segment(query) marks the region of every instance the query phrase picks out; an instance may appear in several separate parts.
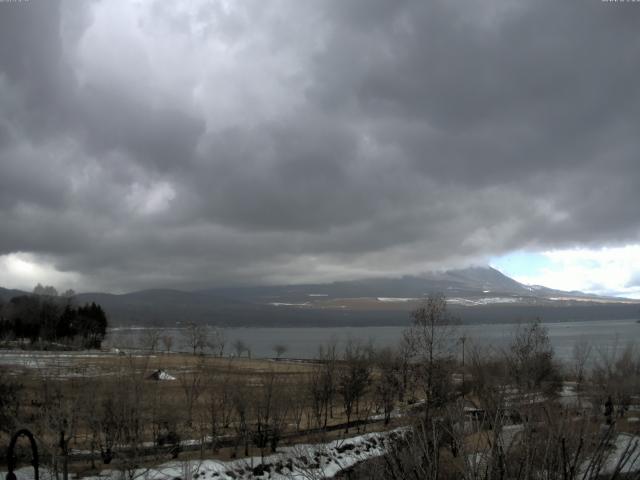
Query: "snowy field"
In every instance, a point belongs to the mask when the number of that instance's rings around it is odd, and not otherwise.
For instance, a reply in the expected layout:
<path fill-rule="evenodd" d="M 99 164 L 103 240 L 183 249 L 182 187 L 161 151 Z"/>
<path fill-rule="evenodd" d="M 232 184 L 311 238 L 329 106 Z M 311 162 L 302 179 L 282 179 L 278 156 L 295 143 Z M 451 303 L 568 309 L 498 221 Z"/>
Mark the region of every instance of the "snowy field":
<path fill-rule="evenodd" d="M 279 449 L 279 453 L 266 456 L 262 459 L 258 457 L 247 458 L 231 461 L 201 460 L 170 461 L 154 467 L 123 471 L 112 469 L 104 469 L 96 476 L 80 477 L 84 480 L 242 480 L 256 479 L 287 480 L 307 480 L 331 478 L 363 461 L 383 455 L 386 451 L 390 439 L 404 434 L 406 428 L 399 428 L 389 432 L 371 433 L 320 444 L 303 444 Z M 626 474 L 640 472 L 640 437 L 623 433 L 617 435 L 601 465 L 601 475 L 611 475 L 617 472 Z M 508 447 L 521 430 L 521 425 L 515 425 L 510 428 L 505 428 L 503 442 Z M 16 471 L 18 480 L 33 480 L 33 468 L 23 467 Z M 40 470 L 40 479 L 45 480 L 54 480 L 54 474 L 46 470 Z M 591 462 L 585 462 L 580 469 L 585 473 L 590 468 Z M 5 480 L 6 472 L 0 472 L 0 480 Z M 629 451 L 635 452 L 628 456 Z"/>

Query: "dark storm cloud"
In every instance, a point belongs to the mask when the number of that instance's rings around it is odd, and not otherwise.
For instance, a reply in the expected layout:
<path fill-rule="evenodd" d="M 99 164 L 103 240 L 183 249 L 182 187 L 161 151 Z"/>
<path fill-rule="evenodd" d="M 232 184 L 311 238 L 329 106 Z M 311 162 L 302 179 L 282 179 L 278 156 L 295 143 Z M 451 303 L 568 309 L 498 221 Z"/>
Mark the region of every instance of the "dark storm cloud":
<path fill-rule="evenodd" d="M 141 5 L 113 2 L 32 2 L 0 4 L 0 256 L 23 252 L 77 278 L 76 288 L 128 289 L 155 286 L 201 286 L 209 284 L 328 280 L 379 274 L 413 273 L 482 259 L 514 249 L 637 243 L 640 235 L 640 218 L 635 207 L 640 189 L 637 119 L 640 115 L 638 5 L 597 2 L 490 2 L 476 5 L 453 2 L 367 1 L 241 3 L 153 2 Z"/>

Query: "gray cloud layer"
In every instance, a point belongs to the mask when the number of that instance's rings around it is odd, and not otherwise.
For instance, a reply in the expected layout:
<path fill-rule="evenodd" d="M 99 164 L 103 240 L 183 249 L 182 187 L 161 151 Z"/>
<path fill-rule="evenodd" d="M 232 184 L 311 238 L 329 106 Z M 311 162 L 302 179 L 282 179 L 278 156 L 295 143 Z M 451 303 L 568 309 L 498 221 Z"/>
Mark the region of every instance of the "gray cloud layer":
<path fill-rule="evenodd" d="M 21 251 L 78 276 L 81 287 L 123 290 L 143 287 L 324 280 L 388 273 L 409 273 L 481 260 L 514 249 L 614 244 L 640 241 L 640 216 L 637 209 L 640 174 L 639 6 L 595 0 L 516 2 L 501 0 L 478 3 L 369 0 L 321 2 L 275 1 L 219 2 L 63 2 L 0 3 L 0 256 Z"/>

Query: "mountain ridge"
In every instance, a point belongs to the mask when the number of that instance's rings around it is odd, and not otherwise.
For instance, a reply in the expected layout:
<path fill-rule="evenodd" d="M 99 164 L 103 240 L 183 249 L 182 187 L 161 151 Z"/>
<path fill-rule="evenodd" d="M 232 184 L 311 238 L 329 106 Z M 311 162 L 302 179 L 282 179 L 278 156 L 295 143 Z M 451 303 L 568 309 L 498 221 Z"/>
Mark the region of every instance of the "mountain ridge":
<path fill-rule="evenodd" d="M 545 287 L 524 285 L 489 266 L 426 273 L 419 276 L 385 277 L 315 284 L 220 287 L 189 291 L 174 289 L 149 289 L 119 294 L 96 292 L 78 293 L 75 298 L 77 303 L 96 302 L 104 307 L 115 325 L 180 325 L 188 322 L 207 323 L 231 326 L 310 326 L 386 324 L 397 324 L 409 321 L 409 312 L 425 296 L 435 293 L 444 293 L 452 310 L 464 321 L 493 321 L 535 316 L 545 319 L 584 318 L 597 314 L 618 318 L 636 315 L 634 308 L 640 305 L 640 301 L 593 295 L 582 292 L 566 292 Z M 0 288 L 0 297 L 7 301 L 10 297 L 28 292 Z"/>

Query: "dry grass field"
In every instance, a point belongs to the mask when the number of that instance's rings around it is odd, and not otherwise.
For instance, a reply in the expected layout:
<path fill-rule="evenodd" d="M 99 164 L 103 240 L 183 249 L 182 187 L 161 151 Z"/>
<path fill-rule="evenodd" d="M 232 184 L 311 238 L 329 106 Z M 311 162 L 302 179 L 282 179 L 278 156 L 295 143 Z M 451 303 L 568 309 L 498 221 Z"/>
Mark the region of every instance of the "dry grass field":
<path fill-rule="evenodd" d="M 69 469 L 82 473 L 95 471 L 106 457 L 113 463 L 127 461 L 129 454 L 121 453 L 132 448 L 139 457 L 138 463 L 153 463 L 172 456 L 171 445 L 179 445 L 180 457 L 231 459 L 240 456 L 264 454 L 279 444 L 311 443 L 345 437 L 343 425 L 347 420 L 334 377 L 330 396 L 323 405 L 314 395 L 313 383 L 318 382 L 324 368 L 321 364 L 305 361 L 216 357 L 184 354 L 142 353 L 28 352 L 12 351 L 0 354 L 0 373 L 5 382 L 18 386 L 15 427 L 26 427 L 34 432 L 42 449 L 43 458 L 59 463 L 62 451 L 68 454 Z M 351 429 L 351 433 L 389 428 L 399 420 L 383 425 L 375 386 L 381 375 L 374 369 L 349 421 L 356 423 Z M 0 444 L 7 444 L 9 437 L 6 431 L 0 433 Z M 160 379 L 153 379 L 154 372 L 163 372 Z M 61 437 L 67 442 L 62 449 Z"/>

